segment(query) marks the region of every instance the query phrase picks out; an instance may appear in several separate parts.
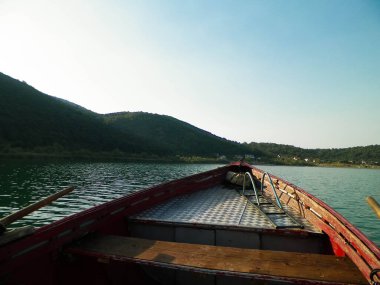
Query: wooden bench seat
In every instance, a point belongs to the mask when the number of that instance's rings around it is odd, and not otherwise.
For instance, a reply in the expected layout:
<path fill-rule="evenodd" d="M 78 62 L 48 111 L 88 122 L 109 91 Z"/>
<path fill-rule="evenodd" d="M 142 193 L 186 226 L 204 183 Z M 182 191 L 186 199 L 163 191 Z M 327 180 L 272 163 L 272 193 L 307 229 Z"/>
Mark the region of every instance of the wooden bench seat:
<path fill-rule="evenodd" d="M 220 273 L 235 276 L 272 280 L 305 281 L 311 281 L 335 283 L 362 284 L 368 284 L 360 272 L 349 259 L 335 256 L 314 254 L 248 249 L 172 242 L 161 241 L 119 236 L 109 236 L 89 237 L 67 248 L 66 252 L 75 255 L 81 255 L 93 257 L 103 261 L 133 262 L 135 263 L 158 266 L 175 269 L 189 270 L 196 272 L 211 274 L 216 274 Z"/>

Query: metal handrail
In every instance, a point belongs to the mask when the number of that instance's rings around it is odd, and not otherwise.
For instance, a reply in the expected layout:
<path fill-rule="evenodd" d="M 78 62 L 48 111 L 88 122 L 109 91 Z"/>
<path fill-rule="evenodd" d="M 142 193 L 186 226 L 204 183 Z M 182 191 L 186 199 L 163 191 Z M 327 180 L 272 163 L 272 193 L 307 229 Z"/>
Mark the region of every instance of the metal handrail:
<path fill-rule="evenodd" d="M 266 175 L 268 176 L 270 184 L 271 184 L 272 188 L 277 204 L 278 205 L 280 209 L 284 210 L 282 205 L 276 192 L 275 189 L 273 182 L 268 172 L 264 172 L 264 173 L 261 180 L 261 192 L 263 195 L 264 191 L 264 180 Z"/>
<path fill-rule="evenodd" d="M 269 173 L 264 173 L 261 182 L 261 194 L 263 194 L 264 189 L 263 187 L 264 183 L 265 175 L 268 175 L 269 179 L 271 185 L 278 205 L 274 204 L 272 201 L 268 203 L 272 205 L 282 211 L 282 212 L 278 214 L 284 214 L 290 219 L 291 219 L 296 226 L 281 226 L 276 224 L 261 207 L 258 193 L 252 176 L 250 172 L 245 172 L 243 178 L 243 190 L 241 195 L 246 198 L 247 202 L 240 218 L 239 223 L 242 219 L 244 213 L 248 203 L 249 203 L 265 216 L 268 221 L 276 228 L 283 228 L 296 227 L 303 228 L 304 226 L 290 215 L 286 212 L 281 203 L 275 190 L 274 185 Z M 257 204 L 252 201 L 245 194 L 245 188 L 246 184 L 245 183 L 247 174 L 250 179 L 253 189 L 256 198 Z M 264 196 L 260 196 L 263 199 L 268 202 L 268 201 Z M 264 204 L 268 204 L 265 201 Z"/>
<path fill-rule="evenodd" d="M 260 207 L 260 204 L 257 192 L 254 181 L 253 182 L 253 178 L 252 176 L 249 172 L 245 172 L 244 174 L 243 183 L 243 190 L 242 194 L 244 197 L 245 189 L 245 181 L 247 174 L 250 179 L 251 183 L 253 187 L 254 192 L 256 197 L 258 207 L 259 205 Z"/>
<path fill-rule="evenodd" d="M 262 209 L 260 206 L 260 200 L 259 202 L 258 192 L 255 186 L 252 175 L 248 172 L 246 172 L 245 174 L 244 172 L 243 183 L 243 190 L 241 194 L 246 200 L 246 204 L 243 211 L 239 221 L 239 225 L 242 219 L 246 208 L 248 204 L 248 203 L 252 205 L 254 207 L 266 218 L 268 222 L 274 226 L 275 228 L 279 228 L 278 227 L 268 216 Z M 257 203 L 257 205 L 252 201 L 245 195 L 245 179 L 247 175 L 249 176 L 251 183 L 253 186 L 253 188 L 255 195 Z"/>

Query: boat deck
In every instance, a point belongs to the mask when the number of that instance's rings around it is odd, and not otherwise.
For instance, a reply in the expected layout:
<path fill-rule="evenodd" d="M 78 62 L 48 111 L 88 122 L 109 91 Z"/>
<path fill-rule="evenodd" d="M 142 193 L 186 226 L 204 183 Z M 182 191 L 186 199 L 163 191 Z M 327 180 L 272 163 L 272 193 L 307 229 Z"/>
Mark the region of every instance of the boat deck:
<path fill-rule="evenodd" d="M 255 201 L 255 197 L 251 195 L 247 197 L 243 196 L 236 190 L 224 185 L 222 185 L 205 190 L 177 197 L 149 209 L 136 215 L 128 218 L 133 221 L 146 221 L 165 223 L 187 224 L 194 225 L 225 226 L 239 228 L 273 229 L 282 228 L 289 230 L 305 231 L 315 233 L 321 233 L 321 231 L 315 227 L 289 207 L 283 205 L 287 215 L 281 214 L 280 210 L 272 204 L 266 203 L 263 197 L 260 198 L 261 210 L 254 204 L 247 200 Z M 302 228 L 298 226 L 302 224 Z"/>

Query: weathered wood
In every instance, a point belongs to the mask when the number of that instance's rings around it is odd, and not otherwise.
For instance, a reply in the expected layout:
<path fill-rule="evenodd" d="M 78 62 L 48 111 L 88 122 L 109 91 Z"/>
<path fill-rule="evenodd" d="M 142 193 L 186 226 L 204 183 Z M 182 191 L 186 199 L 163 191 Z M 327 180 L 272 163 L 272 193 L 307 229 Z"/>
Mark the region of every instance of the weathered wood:
<path fill-rule="evenodd" d="M 0 234 L 4 232 L 6 230 L 6 226 L 21 218 L 46 205 L 47 205 L 61 197 L 73 191 L 75 187 L 70 187 L 47 197 L 22 209 L 9 215 L 5 217 L 0 219 Z"/>
<path fill-rule="evenodd" d="M 9 230 L 0 235 L 0 246 L 3 245 L 4 245 L 13 241 L 32 234 L 35 232 L 35 228 L 31 226 L 24 226 L 26 227 L 22 227 L 18 228 Z"/>
<path fill-rule="evenodd" d="M 367 202 L 378 217 L 379 219 L 380 217 L 380 206 L 374 198 L 370 196 L 369 195 L 366 199 Z"/>
<path fill-rule="evenodd" d="M 103 262 L 108 262 L 112 260 L 140 263 L 171 268 L 176 268 L 211 274 L 221 273 L 233 276 L 242 276 L 267 280 L 283 280 L 303 282 L 322 282 L 356 284 L 366 284 L 366 280 L 362 276 L 360 272 L 348 258 L 326 255 L 247 249 L 227 247 L 159 241 L 119 236 L 98 236 L 83 240 L 80 244 L 74 245 L 66 249 L 67 253 L 94 257 Z"/>

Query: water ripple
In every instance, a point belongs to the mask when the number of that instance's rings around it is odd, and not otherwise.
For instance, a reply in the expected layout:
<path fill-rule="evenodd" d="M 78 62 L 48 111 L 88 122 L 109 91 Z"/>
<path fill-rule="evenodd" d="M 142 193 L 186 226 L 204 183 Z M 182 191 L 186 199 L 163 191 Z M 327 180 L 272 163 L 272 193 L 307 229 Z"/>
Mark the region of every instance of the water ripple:
<path fill-rule="evenodd" d="M 33 203 L 62 189 L 72 185 L 75 187 L 75 191 L 62 198 L 14 223 L 12 226 L 19 226 L 27 224 L 32 224 L 36 226 L 41 226 L 83 210 L 160 183 L 215 168 L 220 165 L 197 165 L 163 164 L 114 163 L 75 163 L 61 162 L 57 163 L 14 161 L 10 161 L 5 164 L 0 164 L 0 216 L 4 216 L 29 204 Z"/>
<path fill-rule="evenodd" d="M 75 191 L 66 196 L 14 223 L 13 226 L 19 226 L 27 224 L 41 226 L 91 207 L 140 190 L 150 186 L 218 167 L 221 165 L 150 164 L 126 163 L 100 163 L 60 162 L 56 163 L 15 161 L 10 161 L 6 163 L 0 163 L 0 216 L 6 215 L 69 186 L 75 186 Z M 305 167 L 265 166 L 260 167 L 297 185 L 304 188 L 311 193 L 326 202 L 339 212 L 365 233 L 374 242 L 380 245 L 380 223 L 365 201 L 365 196 L 372 196 L 380 202 L 380 192 L 378 188 L 380 184 L 380 170 L 348 169 Z"/>

